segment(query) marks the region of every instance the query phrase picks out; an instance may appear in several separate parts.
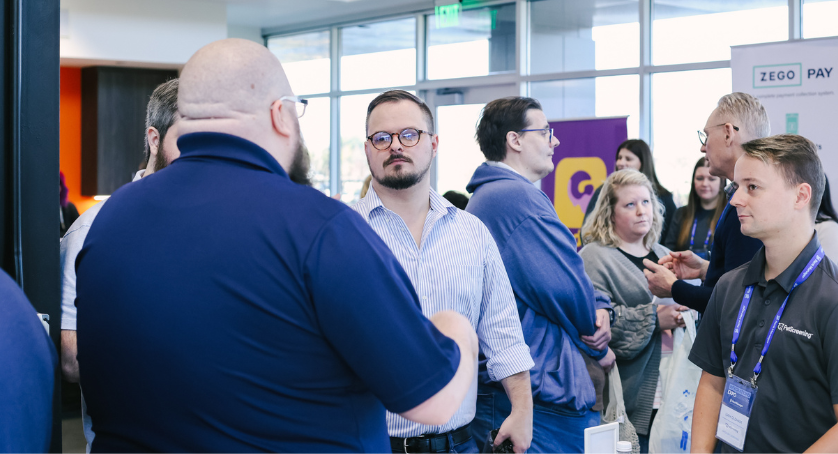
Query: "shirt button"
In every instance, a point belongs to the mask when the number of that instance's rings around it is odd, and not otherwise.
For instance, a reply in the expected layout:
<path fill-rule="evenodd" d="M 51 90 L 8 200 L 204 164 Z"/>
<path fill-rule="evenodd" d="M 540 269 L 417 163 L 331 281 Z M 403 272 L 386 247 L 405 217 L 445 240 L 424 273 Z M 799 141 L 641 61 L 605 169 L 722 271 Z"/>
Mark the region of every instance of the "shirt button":
<path fill-rule="evenodd" d="M 770 301 L 771 300 L 767 299 L 764 301 L 764 305 L 768 306 L 770 305 Z"/>
<path fill-rule="evenodd" d="M 765 324 L 764 320 L 760 320 L 758 324 L 760 326 L 758 327 L 763 327 Z"/>

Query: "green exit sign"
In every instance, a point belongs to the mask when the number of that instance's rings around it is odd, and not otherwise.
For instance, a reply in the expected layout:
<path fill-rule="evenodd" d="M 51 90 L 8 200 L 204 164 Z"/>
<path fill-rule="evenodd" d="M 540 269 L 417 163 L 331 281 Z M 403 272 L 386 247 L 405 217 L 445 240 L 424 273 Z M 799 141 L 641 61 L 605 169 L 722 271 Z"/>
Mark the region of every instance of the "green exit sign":
<path fill-rule="evenodd" d="M 450 4 L 452 5 L 436 6 L 435 9 L 435 24 L 437 29 L 459 26 L 461 9 L 460 4 Z"/>

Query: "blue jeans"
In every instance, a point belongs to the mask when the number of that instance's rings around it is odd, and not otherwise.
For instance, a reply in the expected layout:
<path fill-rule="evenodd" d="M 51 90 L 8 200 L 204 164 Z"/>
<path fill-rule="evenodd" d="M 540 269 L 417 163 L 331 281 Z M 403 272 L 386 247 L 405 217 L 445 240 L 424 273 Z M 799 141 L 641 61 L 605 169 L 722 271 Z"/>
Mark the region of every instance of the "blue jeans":
<path fill-rule="evenodd" d="M 534 403 L 533 424 L 533 440 L 528 452 L 562 453 L 566 452 L 579 453 L 584 452 L 584 429 L 600 425 L 600 413 L 591 411 L 581 415 L 566 414 Z M 479 443 L 486 442 L 489 438 L 489 431 L 499 428 L 511 411 L 511 404 L 505 392 L 491 387 L 480 386 L 478 392 L 476 415 L 470 426 L 473 439 Z"/>

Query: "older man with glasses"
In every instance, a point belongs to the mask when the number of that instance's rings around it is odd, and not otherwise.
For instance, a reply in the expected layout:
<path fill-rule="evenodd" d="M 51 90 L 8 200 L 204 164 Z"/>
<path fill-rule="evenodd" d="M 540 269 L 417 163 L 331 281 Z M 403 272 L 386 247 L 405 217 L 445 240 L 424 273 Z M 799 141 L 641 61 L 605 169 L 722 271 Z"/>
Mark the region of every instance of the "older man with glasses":
<path fill-rule="evenodd" d="M 647 260 L 645 264 L 649 270 L 645 271 L 651 292 L 660 298 L 671 297 L 679 304 L 684 305 L 703 313 L 707 306 L 715 285 L 722 275 L 751 260 L 762 245 L 760 240 L 743 235 L 735 209 L 728 205 L 718 221 L 709 260 L 705 260 L 690 251 L 673 252 L 659 260 L 659 265 Z M 723 96 L 709 117 L 703 130 L 698 131 L 699 141 L 712 175 L 727 178 L 731 183 L 725 190 L 729 198 L 733 195 L 734 167 L 738 159 L 746 153 L 741 145 L 750 140 L 767 137 L 770 133 L 770 123 L 766 112 L 759 100 L 748 94 L 737 92 Z M 684 280 L 698 278 L 704 281 L 702 286 L 692 285 Z"/>

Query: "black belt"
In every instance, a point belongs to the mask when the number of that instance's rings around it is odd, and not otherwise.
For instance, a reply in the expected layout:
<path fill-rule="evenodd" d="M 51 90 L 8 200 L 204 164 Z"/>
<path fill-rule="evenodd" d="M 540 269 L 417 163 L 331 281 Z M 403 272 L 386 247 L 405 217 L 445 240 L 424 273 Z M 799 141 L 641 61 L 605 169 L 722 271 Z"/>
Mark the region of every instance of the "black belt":
<path fill-rule="evenodd" d="M 452 431 L 440 434 L 426 434 L 416 437 L 404 438 L 390 437 L 391 450 L 394 452 L 417 453 L 424 453 L 447 452 L 451 449 L 448 442 L 448 436 L 450 433 L 454 446 L 467 442 L 471 437 L 469 430 L 469 424 L 466 425 Z"/>

